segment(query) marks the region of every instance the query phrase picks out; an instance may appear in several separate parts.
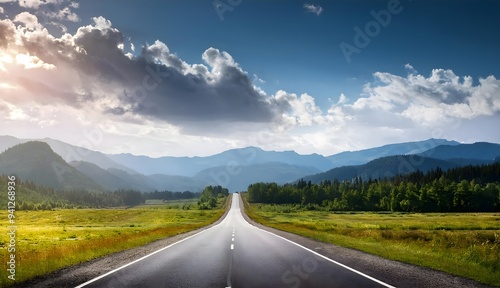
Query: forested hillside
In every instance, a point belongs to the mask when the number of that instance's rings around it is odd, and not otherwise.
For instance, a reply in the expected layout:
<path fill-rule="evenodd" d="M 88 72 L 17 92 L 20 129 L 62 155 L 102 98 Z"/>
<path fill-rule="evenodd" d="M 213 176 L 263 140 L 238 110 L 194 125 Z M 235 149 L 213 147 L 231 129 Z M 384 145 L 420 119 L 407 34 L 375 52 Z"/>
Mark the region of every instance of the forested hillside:
<path fill-rule="evenodd" d="M 16 178 L 16 208 L 19 210 L 49 210 L 55 208 L 73 208 L 96 207 L 110 207 L 124 205 L 124 196 L 122 192 L 109 193 L 88 191 L 84 190 L 58 190 L 51 188 L 39 186 L 29 181 L 21 181 Z M 0 176 L 0 187 L 7 187 L 7 176 Z M 0 197 L 0 205 L 7 206 L 7 197 Z"/>
<path fill-rule="evenodd" d="M 464 158 L 458 159 L 449 159 L 445 160 L 426 157 L 418 155 L 397 155 L 378 158 L 362 165 L 348 166 L 339 167 L 322 173 L 301 178 L 306 182 L 310 181 L 314 184 L 318 184 L 326 180 L 336 179 L 340 181 L 350 181 L 356 177 L 360 177 L 364 179 L 369 179 L 390 178 L 402 174 L 406 174 L 418 171 L 426 172 L 439 167 L 444 170 L 448 170 L 452 168 L 469 165 L 480 165 L 492 163 L 494 158 L 490 160 L 478 159 L 468 159 Z"/>
<path fill-rule="evenodd" d="M 146 193 L 134 190 L 125 190 L 123 189 L 112 192 L 99 192 L 83 190 L 58 190 L 37 185 L 32 182 L 26 181 L 21 181 L 17 178 L 16 183 L 16 210 L 49 210 L 57 208 L 63 208 L 67 209 L 76 208 L 101 208 L 127 206 L 132 206 L 144 204 L 147 199 L 168 200 L 199 198 L 201 193 L 195 193 L 188 191 L 181 192 L 161 191 L 157 191 Z M 7 187 L 8 180 L 7 176 L 0 176 L 0 187 Z M 7 207 L 8 197 L 0 197 L 0 205 Z"/>
<path fill-rule="evenodd" d="M 36 141 L 32 141 L 11 147 L 4 152 L 0 154 L 0 175 L 14 175 L 23 180 L 28 180 L 43 186 L 61 190 L 75 189 L 79 190 L 98 191 L 104 191 L 104 189 L 74 168 L 66 163 L 61 156 L 53 152 L 49 145 L 43 142 Z"/>
<path fill-rule="evenodd" d="M 282 204 L 298 204 L 310 209 L 322 208 L 334 211 L 395 211 L 418 212 L 437 212 L 500 211 L 500 162 L 494 164 L 479 166 L 468 166 L 451 169 L 445 172 L 440 167 L 424 173 L 420 171 L 387 179 L 368 180 L 357 177 L 352 181 L 327 180 L 317 184 L 301 180 L 294 184 L 289 184 L 281 186 L 274 183 L 258 183 L 248 186 L 248 197 L 250 202 Z"/>

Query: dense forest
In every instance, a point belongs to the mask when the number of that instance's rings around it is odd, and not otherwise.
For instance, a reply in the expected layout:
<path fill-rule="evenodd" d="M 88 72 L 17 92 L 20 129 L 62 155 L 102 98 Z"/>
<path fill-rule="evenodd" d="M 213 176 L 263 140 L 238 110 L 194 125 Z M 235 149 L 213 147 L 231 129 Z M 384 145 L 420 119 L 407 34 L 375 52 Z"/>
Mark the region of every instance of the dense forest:
<path fill-rule="evenodd" d="M 313 184 L 309 181 L 300 180 L 295 184 L 278 185 L 274 183 L 258 183 L 248 186 L 248 198 L 250 202 L 259 203 L 282 204 L 294 204 L 301 205 L 308 209 L 320 208 L 335 211 L 394 211 L 417 212 L 477 212 L 500 211 L 500 161 L 494 164 L 479 166 L 467 166 L 444 171 L 438 167 L 425 173 L 418 171 L 405 175 L 401 175 L 387 179 L 364 179 L 357 177 L 349 181 L 326 180 L 318 184 Z"/>
<path fill-rule="evenodd" d="M 31 182 L 16 180 L 16 210 L 48 210 L 56 208 L 63 208 L 67 209 L 76 208 L 104 208 L 109 207 L 132 206 L 143 204 L 148 199 L 170 200 L 199 198 L 202 194 L 198 192 L 194 193 L 189 191 L 180 192 L 162 191 L 157 191 L 145 193 L 133 190 L 119 190 L 112 192 L 99 192 L 84 190 L 58 190 L 37 185 Z M 7 176 L 0 176 L 0 187 L 7 187 Z M 7 197 L 0 197 L 0 205 L 7 207 Z"/>

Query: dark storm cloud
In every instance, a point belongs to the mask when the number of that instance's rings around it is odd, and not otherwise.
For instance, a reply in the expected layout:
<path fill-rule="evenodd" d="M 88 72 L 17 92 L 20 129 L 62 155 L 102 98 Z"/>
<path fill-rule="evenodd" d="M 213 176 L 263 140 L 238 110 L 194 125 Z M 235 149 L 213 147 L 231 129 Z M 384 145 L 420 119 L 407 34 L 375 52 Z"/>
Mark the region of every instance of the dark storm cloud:
<path fill-rule="evenodd" d="M 105 107 L 105 111 L 117 114 L 132 113 L 160 119 L 175 124 L 181 124 L 185 121 L 190 122 L 214 121 L 253 122 L 266 122 L 272 120 L 278 107 L 274 107 L 269 97 L 260 94 L 254 87 L 250 78 L 234 61 L 230 55 L 213 48 L 207 49 L 203 54 L 203 58 L 209 67 L 201 64 L 189 65 L 170 52 L 165 44 L 159 41 L 152 45 L 144 45 L 141 54 L 136 56 L 127 56 L 120 47 L 125 39 L 119 31 L 109 26 L 103 27 L 96 26 L 81 27 L 74 38 L 75 44 L 83 50 L 73 64 L 84 74 L 94 79 L 97 88 L 104 85 L 122 88 L 120 95 L 113 95 L 122 102 L 120 107 Z"/>

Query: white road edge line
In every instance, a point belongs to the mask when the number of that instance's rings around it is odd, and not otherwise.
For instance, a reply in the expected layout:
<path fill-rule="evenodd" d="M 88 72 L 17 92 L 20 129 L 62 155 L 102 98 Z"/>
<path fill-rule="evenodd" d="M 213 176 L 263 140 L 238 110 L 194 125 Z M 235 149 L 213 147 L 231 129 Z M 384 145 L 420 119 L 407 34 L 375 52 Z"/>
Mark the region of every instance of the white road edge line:
<path fill-rule="evenodd" d="M 390 288 L 396 288 L 396 287 L 370 276 L 352 268 L 341 263 L 331 259 L 312 250 L 292 241 L 283 237 L 268 231 L 262 229 L 253 225 L 252 226 L 262 231 L 275 236 L 290 243 L 299 247 L 320 257 L 326 260 L 342 267 L 360 275 L 371 280 L 384 286 Z"/>
<path fill-rule="evenodd" d="M 134 264 L 147 258 L 171 247 L 187 240 L 205 232 L 216 226 L 220 225 L 220 223 L 216 225 L 199 232 L 169 245 L 140 258 L 126 264 L 106 273 L 90 280 L 86 282 L 75 287 L 76 288 L 81 288 L 114 273 L 122 269 Z"/>

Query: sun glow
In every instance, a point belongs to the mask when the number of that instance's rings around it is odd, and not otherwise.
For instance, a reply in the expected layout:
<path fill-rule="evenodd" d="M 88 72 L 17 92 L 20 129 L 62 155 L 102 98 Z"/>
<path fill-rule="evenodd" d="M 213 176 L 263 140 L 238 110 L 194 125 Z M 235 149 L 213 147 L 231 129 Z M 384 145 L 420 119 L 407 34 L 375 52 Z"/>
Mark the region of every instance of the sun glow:
<path fill-rule="evenodd" d="M 8 83 L 2 82 L 0 82 L 0 88 L 5 89 L 17 89 L 17 87 Z"/>
<path fill-rule="evenodd" d="M 4 52 L 0 52 L 0 71 L 6 72 L 7 70 L 7 69 L 3 63 L 10 64 L 13 62 L 13 58 L 11 56 Z"/>
<path fill-rule="evenodd" d="M 36 56 L 32 56 L 28 54 L 17 54 L 16 57 L 16 63 L 24 66 L 25 69 L 42 68 L 48 70 L 50 70 L 56 68 L 56 66 L 52 64 L 46 63 Z"/>

